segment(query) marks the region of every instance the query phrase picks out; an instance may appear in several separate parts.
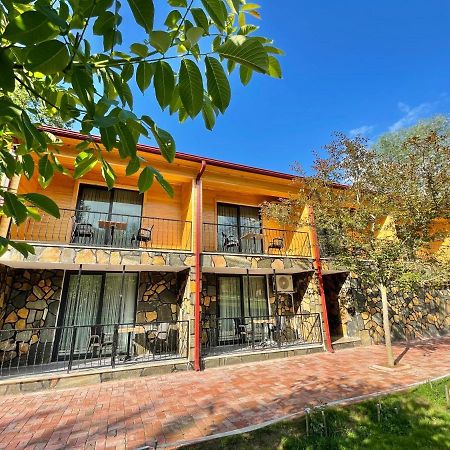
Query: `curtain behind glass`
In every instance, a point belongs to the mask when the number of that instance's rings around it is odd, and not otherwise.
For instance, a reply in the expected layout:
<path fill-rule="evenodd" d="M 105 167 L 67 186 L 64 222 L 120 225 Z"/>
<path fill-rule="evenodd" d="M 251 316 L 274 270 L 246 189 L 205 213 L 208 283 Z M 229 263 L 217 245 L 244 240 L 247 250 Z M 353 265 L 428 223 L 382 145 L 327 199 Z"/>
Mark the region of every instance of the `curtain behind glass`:
<path fill-rule="evenodd" d="M 63 321 L 63 326 L 68 327 L 75 325 L 92 325 L 96 323 L 100 300 L 102 281 L 102 274 L 81 274 L 80 280 L 78 302 L 77 301 L 78 274 L 70 274 L 68 284 L 66 306 Z M 90 326 L 78 328 L 75 344 L 75 353 L 85 352 L 88 345 L 90 334 Z M 70 344 L 72 333 L 72 329 L 65 329 L 61 337 L 61 351 L 66 352 L 70 351 Z"/>
<path fill-rule="evenodd" d="M 113 194 L 113 199 L 111 221 L 124 222 L 127 224 L 125 230 L 116 229 L 114 235 L 113 245 L 120 247 L 130 247 L 132 244 L 131 240 L 134 234 L 136 237 L 141 224 L 142 204 L 143 195 L 136 191 L 120 189 L 114 189 Z"/>
<path fill-rule="evenodd" d="M 218 235 L 217 239 L 219 251 L 232 252 L 239 253 L 239 245 L 228 245 L 232 242 L 239 242 L 238 215 L 238 210 L 237 206 L 220 204 L 217 206 L 218 222 Z"/>
<path fill-rule="evenodd" d="M 261 234 L 261 226 L 260 213 L 259 208 L 243 206 L 240 206 L 240 233 L 241 237 L 249 233 L 254 234 Z M 249 239 L 242 239 L 241 246 L 243 253 L 262 253 L 262 240 L 257 238 L 251 238 Z"/>
<path fill-rule="evenodd" d="M 219 277 L 218 281 L 219 283 L 219 297 L 220 335 L 221 339 L 226 339 L 235 338 L 237 333 L 237 326 L 236 319 L 240 324 L 241 312 L 241 300 L 240 277 Z"/>
<path fill-rule="evenodd" d="M 134 273 L 106 273 L 103 303 L 100 318 L 100 323 L 107 324 L 133 324 L 134 318 L 136 299 L 136 294 L 138 274 Z M 125 352 L 127 348 L 128 335 L 123 333 L 119 333 L 118 340 L 118 344 L 119 352 Z M 108 326 L 106 331 L 112 334 L 114 326 Z M 120 293 L 123 292 L 122 304 L 120 304 Z M 122 277 L 123 279 L 123 291 L 122 290 Z"/>
<path fill-rule="evenodd" d="M 99 227 L 99 221 L 108 220 L 110 205 L 110 193 L 107 189 L 96 187 L 81 186 L 80 190 L 78 204 L 78 209 L 75 220 L 79 224 L 89 224 L 92 228 L 93 236 L 74 236 L 74 242 L 96 245 L 105 245 L 108 230 Z"/>
<path fill-rule="evenodd" d="M 243 278 L 244 286 L 243 284 L 244 302 L 244 312 L 245 316 L 260 317 L 266 317 L 268 314 L 268 303 L 266 292 L 266 280 L 265 276 L 249 276 L 251 277 L 244 276 Z"/>

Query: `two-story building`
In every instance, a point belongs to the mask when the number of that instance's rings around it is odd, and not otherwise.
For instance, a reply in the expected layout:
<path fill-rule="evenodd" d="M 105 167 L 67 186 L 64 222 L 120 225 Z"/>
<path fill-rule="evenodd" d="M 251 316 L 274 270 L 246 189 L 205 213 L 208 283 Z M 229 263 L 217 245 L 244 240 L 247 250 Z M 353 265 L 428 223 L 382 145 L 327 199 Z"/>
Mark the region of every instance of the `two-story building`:
<path fill-rule="evenodd" d="M 18 193 L 42 192 L 56 201 L 62 211 L 59 219 L 43 214 L 40 221 L 30 220 L 18 226 L 2 216 L 0 231 L 15 240 L 22 240 L 34 244 L 35 254 L 26 258 L 11 248 L 0 259 L 0 377 L 38 372 L 72 371 L 98 368 L 167 366 L 172 369 L 182 364 L 196 369 L 246 359 L 268 358 L 331 349 L 331 343 L 371 343 L 382 333 L 378 307 L 371 308 L 352 286 L 347 273 L 320 257 L 316 230 L 309 226 L 298 229 L 282 226 L 261 216 L 260 204 L 294 194 L 297 188 L 291 175 L 180 153 L 172 164 L 165 162 L 156 148 L 139 144 L 138 154 L 163 174 L 173 187 L 175 195 L 171 199 L 156 182 L 144 195 L 137 191 L 137 175 L 126 176 L 123 161 L 112 151 L 108 160 L 117 174 L 116 186 L 108 191 L 98 167 L 79 180 L 57 173 L 50 186 L 43 192 L 36 178 L 13 180 Z M 67 169 L 73 167 L 77 144 L 85 137 L 73 131 L 51 129 L 63 142 L 59 150 L 59 160 Z M 439 334 L 448 324 L 448 291 L 433 294 L 431 302 L 442 301 L 431 324 Z"/>

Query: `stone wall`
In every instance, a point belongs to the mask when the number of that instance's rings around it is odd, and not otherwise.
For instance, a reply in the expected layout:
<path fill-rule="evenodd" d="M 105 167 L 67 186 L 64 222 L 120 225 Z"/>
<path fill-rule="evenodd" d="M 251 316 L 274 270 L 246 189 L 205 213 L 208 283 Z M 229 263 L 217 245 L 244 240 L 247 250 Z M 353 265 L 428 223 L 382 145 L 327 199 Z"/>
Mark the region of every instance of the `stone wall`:
<path fill-rule="evenodd" d="M 188 267 L 194 264 L 194 258 L 191 253 L 166 252 L 137 249 L 116 250 L 93 248 L 83 248 L 60 246 L 43 246 L 35 245 L 35 255 L 28 255 L 27 262 L 52 263 L 75 264 L 130 265 L 139 265 L 141 264 L 159 266 L 184 266 Z M 0 261 L 11 262 L 20 262 L 24 260 L 23 255 L 14 249 L 9 249 L 5 254 L 1 256 Z"/>
<path fill-rule="evenodd" d="M 260 256 L 246 256 L 238 254 L 212 254 L 214 255 L 207 254 L 202 256 L 202 266 L 208 268 L 244 268 L 255 269 L 259 268 L 264 269 L 273 269 L 277 270 L 290 269 L 294 268 L 299 270 L 311 270 L 312 266 L 312 260 L 308 258 L 278 257 Z"/>
<path fill-rule="evenodd" d="M 139 323 L 147 323 L 157 321 L 174 321 L 178 320 L 183 298 L 184 291 L 187 280 L 187 273 L 178 274 L 173 272 L 141 272 L 137 307 L 136 320 Z"/>
<path fill-rule="evenodd" d="M 10 293 L 11 281 L 10 272 L 9 274 L 10 269 L 6 266 L 0 264 L 0 331 L 3 326 L 7 308 L 7 301 Z"/>
<path fill-rule="evenodd" d="M 389 312 L 392 330 L 392 336 L 394 340 L 414 339 L 441 336 L 450 332 L 450 288 L 445 286 L 439 289 L 433 288 L 407 292 L 394 287 L 388 290 Z M 381 299 L 378 288 L 366 284 L 353 275 L 345 274 L 343 281 L 341 275 L 329 275 L 328 289 L 338 300 L 344 336 L 355 337 L 360 337 L 364 344 L 375 343 L 383 343 L 384 335 L 382 323 L 382 310 Z"/>
<path fill-rule="evenodd" d="M 0 361 L 7 361 L 14 358 L 18 355 L 28 355 L 31 346 L 40 340 L 40 331 L 35 328 L 55 326 L 60 303 L 64 271 L 60 270 L 37 270 L 9 269 L 6 284 L 9 292 L 4 313 L 3 325 L 0 331 Z"/>

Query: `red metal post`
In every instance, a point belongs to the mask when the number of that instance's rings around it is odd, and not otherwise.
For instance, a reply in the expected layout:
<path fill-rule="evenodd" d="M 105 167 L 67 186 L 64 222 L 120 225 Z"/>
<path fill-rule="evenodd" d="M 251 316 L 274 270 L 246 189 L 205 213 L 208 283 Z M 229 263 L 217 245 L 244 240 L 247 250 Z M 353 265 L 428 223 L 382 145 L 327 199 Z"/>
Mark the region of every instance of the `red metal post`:
<path fill-rule="evenodd" d="M 314 269 L 315 269 L 318 281 L 319 292 L 321 300 L 323 320 L 324 326 L 325 337 L 325 341 L 326 347 L 329 352 L 334 352 L 332 345 L 328 317 L 324 287 L 323 282 L 322 269 L 320 255 L 320 250 L 319 246 L 316 226 L 315 221 L 314 211 L 312 207 L 308 205 L 309 219 L 311 230 L 311 244 L 314 261 Z"/>
<path fill-rule="evenodd" d="M 203 160 L 195 181 L 196 198 L 195 203 L 195 246 L 194 250 L 195 256 L 195 291 L 194 314 L 194 370 L 201 371 L 201 316 L 200 312 L 201 304 L 200 300 L 201 296 L 201 258 L 202 226 L 202 182 L 201 178 L 206 168 L 206 161 Z"/>

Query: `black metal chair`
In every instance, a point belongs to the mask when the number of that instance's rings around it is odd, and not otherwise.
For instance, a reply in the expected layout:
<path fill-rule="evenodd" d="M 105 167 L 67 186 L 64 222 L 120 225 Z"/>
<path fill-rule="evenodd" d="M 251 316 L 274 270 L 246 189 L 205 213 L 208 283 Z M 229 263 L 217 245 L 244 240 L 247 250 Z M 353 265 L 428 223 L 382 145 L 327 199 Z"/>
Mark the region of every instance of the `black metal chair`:
<path fill-rule="evenodd" d="M 274 250 L 278 250 L 281 256 L 282 250 L 284 247 L 284 239 L 282 238 L 273 238 L 271 242 L 269 243 L 268 248 L 269 252 L 272 248 Z"/>
<path fill-rule="evenodd" d="M 85 222 L 79 222 L 75 221 L 72 230 L 71 242 L 72 242 L 77 238 L 86 238 L 91 239 L 94 235 L 94 230 L 92 224 Z"/>
<path fill-rule="evenodd" d="M 159 353 L 160 358 L 163 353 L 169 353 L 169 336 L 171 328 L 170 323 L 166 322 L 160 322 L 156 328 L 148 332 L 147 333 L 146 337 L 148 348 L 152 346 L 152 351 L 153 359 L 155 359 L 155 355 Z"/>
<path fill-rule="evenodd" d="M 98 355 L 100 359 L 101 359 L 104 348 L 108 347 L 113 345 L 113 339 L 111 334 L 104 333 L 103 326 L 99 325 L 94 325 L 90 327 L 90 334 L 87 352 L 86 351 L 86 356 L 91 350 L 94 355 L 95 349 L 98 349 Z"/>
<path fill-rule="evenodd" d="M 240 246 L 240 244 L 238 238 L 232 235 L 227 235 L 226 233 L 222 232 L 223 240 L 223 248 L 226 249 L 232 248 L 235 247 L 239 248 Z"/>
<path fill-rule="evenodd" d="M 152 239 L 152 232 L 154 225 L 153 225 L 149 228 L 140 227 L 137 233 L 137 234 L 132 236 L 131 243 L 132 241 L 132 244 L 135 240 L 137 243 L 144 242 L 147 247 L 149 241 L 150 243 Z"/>

